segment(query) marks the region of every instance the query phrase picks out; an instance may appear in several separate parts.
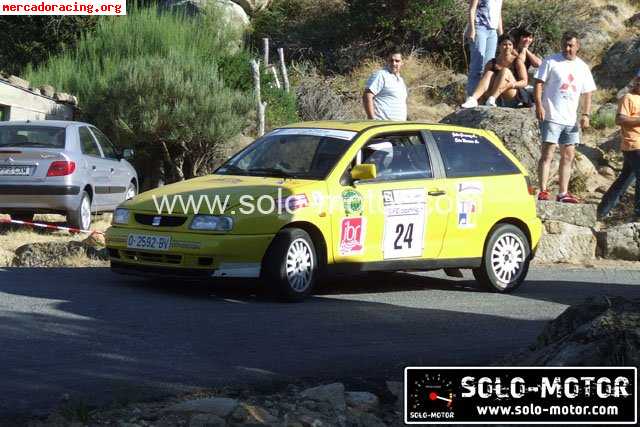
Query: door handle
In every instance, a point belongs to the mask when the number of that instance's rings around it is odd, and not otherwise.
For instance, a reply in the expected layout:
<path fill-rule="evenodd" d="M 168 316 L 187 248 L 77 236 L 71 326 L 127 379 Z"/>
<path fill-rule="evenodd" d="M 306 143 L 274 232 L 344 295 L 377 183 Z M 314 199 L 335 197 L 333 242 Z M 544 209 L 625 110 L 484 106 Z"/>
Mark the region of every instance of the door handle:
<path fill-rule="evenodd" d="M 433 196 L 442 196 L 446 194 L 446 191 L 440 190 L 433 190 L 435 191 L 430 191 L 429 190 L 428 195 Z"/>
<path fill-rule="evenodd" d="M 94 170 L 96 170 L 96 166 L 94 165 L 92 165 L 92 170 L 96 171 Z"/>

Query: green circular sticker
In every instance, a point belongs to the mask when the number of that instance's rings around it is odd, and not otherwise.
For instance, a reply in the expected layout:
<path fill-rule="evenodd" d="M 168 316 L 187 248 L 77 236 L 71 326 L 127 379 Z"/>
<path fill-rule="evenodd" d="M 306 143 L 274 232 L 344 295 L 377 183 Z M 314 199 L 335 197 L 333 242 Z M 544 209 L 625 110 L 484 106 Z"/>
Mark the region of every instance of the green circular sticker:
<path fill-rule="evenodd" d="M 361 194 L 354 190 L 345 190 L 342 194 L 343 202 L 346 215 L 360 214 L 362 213 L 363 205 Z"/>

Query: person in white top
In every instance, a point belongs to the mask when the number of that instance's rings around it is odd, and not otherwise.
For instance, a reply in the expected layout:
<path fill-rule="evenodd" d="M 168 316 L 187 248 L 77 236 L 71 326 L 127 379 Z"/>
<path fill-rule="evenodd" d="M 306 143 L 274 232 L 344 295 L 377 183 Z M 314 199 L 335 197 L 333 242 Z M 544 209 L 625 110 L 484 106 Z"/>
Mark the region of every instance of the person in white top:
<path fill-rule="evenodd" d="M 404 80 L 400 75 L 400 71 L 403 65 L 402 55 L 398 49 L 391 49 L 386 57 L 387 63 L 385 67 L 371 75 L 366 84 L 363 96 L 363 106 L 368 119 L 373 120 L 380 120 L 403 121 L 407 121 L 407 89 Z"/>
<path fill-rule="evenodd" d="M 547 187 L 550 167 L 557 145 L 560 145 L 559 190 L 556 201 L 568 203 L 578 203 L 578 199 L 568 191 L 572 165 L 575 155 L 575 146 L 580 143 L 580 129 L 588 128 L 591 109 L 591 96 L 596 86 L 588 65 L 577 56 L 580 48 L 580 41 L 577 33 L 571 31 L 565 33 L 562 38 L 562 52 L 548 57 L 544 59 L 535 76 L 535 85 L 534 94 L 537 117 L 541 124 L 542 152 L 538 167 L 540 189 L 538 200 L 551 200 Z M 582 113 L 578 127 L 577 110 L 582 103 Z"/>

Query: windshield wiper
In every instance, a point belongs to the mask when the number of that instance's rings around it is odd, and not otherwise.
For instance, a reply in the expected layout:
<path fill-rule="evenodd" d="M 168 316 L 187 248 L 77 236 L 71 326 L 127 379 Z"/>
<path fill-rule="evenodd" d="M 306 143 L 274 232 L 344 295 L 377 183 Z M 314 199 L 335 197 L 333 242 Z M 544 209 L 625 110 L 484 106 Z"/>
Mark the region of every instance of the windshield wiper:
<path fill-rule="evenodd" d="M 263 173 L 274 176 L 278 177 L 291 178 L 295 178 L 300 176 L 300 174 L 296 174 L 288 172 L 278 168 L 252 168 L 247 170 L 250 173 Z"/>

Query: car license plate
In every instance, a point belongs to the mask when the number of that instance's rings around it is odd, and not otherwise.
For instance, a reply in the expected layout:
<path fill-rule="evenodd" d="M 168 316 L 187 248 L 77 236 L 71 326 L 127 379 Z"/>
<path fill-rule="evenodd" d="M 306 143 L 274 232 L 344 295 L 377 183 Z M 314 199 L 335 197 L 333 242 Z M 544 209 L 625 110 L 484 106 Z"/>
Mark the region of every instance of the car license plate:
<path fill-rule="evenodd" d="M 129 234 L 127 241 L 127 247 L 131 249 L 139 249 L 154 250 L 165 251 L 169 250 L 171 241 L 171 237 L 167 236 L 157 236 L 134 234 Z"/>
<path fill-rule="evenodd" d="M 30 166 L 0 166 L 0 176 L 26 176 L 30 175 Z"/>

